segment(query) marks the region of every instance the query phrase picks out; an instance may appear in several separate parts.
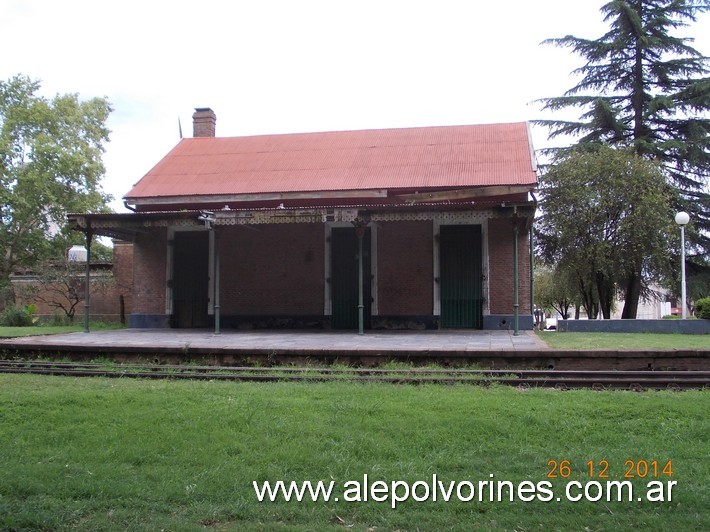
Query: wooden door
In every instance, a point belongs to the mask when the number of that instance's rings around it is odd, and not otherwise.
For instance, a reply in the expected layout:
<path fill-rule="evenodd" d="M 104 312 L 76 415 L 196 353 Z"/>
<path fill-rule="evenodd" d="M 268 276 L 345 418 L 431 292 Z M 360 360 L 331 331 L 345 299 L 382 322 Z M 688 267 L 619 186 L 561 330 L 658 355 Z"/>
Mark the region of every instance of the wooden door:
<path fill-rule="evenodd" d="M 209 246 L 208 231 L 184 231 L 175 233 L 173 255 L 173 305 L 172 326 L 178 328 L 204 328 L 208 326 Z"/>
<path fill-rule="evenodd" d="M 483 322 L 482 310 L 483 305 L 482 244 L 481 225 L 451 225 L 440 227 L 440 287 L 441 309 L 441 326 L 445 328 L 482 328 Z"/>
<path fill-rule="evenodd" d="M 358 272 L 358 239 L 354 228 L 333 228 L 331 234 L 331 284 L 332 318 L 331 326 L 335 329 L 358 329 L 358 297 L 359 293 Z M 369 329 L 371 322 L 371 232 L 368 227 L 363 237 L 363 285 L 364 327 Z"/>

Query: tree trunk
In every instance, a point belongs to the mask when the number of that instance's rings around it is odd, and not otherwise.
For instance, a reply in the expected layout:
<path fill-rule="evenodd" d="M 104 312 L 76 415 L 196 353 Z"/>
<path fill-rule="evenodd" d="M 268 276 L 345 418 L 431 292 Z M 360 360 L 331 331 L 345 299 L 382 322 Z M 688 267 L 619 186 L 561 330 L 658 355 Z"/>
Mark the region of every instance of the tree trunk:
<path fill-rule="evenodd" d="M 597 289 L 599 297 L 599 306 L 602 313 L 603 319 L 610 319 L 611 315 L 611 309 L 613 304 L 614 286 L 612 282 L 602 273 L 597 272 Z"/>
<path fill-rule="evenodd" d="M 632 272 L 627 277 L 624 296 L 625 302 L 621 318 L 624 319 L 637 319 L 638 306 L 641 292 L 641 275 L 637 272 Z"/>
<path fill-rule="evenodd" d="M 593 283 L 587 283 L 581 276 L 578 278 L 580 294 L 582 298 L 582 306 L 585 310 L 589 319 L 596 319 L 597 311 L 594 295 L 594 288 Z"/>

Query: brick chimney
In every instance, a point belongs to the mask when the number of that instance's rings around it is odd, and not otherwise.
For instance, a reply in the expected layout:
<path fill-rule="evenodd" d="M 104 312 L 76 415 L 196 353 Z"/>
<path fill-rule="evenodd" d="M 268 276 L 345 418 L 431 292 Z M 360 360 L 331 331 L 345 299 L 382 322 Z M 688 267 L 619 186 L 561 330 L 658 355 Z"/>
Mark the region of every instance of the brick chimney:
<path fill-rule="evenodd" d="M 193 137 L 215 137 L 216 121 L 216 115 L 211 108 L 196 108 L 192 117 L 193 119 Z"/>

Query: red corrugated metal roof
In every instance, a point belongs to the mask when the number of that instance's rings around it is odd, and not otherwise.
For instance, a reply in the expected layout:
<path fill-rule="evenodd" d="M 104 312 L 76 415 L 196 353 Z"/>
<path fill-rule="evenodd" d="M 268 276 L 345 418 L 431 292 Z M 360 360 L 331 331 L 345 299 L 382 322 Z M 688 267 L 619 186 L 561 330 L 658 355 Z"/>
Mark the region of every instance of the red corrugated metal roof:
<path fill-rule="evenodd" d="M 247 137 L 184 139 L 141 179 L 125 197 L 128 201 L 170 197 L 253 194 L 384 189 L 414 189 L 470 187 L 497 185 L 535 185 L 537 181 L 527 124 L 523 123 L 498 124 L 270 135 Z"/>

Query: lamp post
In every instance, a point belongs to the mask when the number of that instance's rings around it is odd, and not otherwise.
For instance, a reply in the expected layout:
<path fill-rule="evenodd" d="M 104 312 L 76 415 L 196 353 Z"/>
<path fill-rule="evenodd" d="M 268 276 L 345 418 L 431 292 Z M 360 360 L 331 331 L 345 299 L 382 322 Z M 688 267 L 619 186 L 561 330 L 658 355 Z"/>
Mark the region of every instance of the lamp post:
<path fill-rule="evenodd" d="M 681 211 L 676 214 L 675 221 L 681 228 L 681 291 L 682 319 L 687 319 L 686 291 L 685 257 L 685 242 L 684 229 L 690 219 L 688 212 Z"/>

